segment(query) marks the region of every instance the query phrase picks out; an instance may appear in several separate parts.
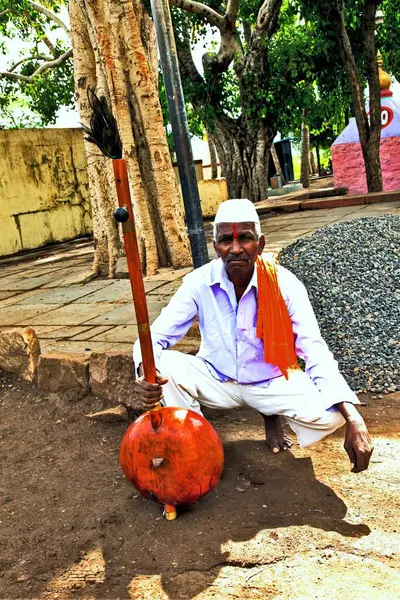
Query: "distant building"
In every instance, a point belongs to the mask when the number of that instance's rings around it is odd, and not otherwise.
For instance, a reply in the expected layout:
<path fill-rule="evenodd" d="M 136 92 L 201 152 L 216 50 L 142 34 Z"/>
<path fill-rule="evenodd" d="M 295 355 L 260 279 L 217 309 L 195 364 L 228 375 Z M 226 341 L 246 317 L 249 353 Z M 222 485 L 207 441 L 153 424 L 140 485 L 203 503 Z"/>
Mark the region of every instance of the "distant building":
<path fill-rule="evenodd" d="M 380 153 L 383 183 L 383 190 L 400 190 L 400 102 L 393 97 L 393 93 L 390 89 L 391 83 L 391 78 L 382 68 L 382 60 L 380 56 L 378 60 L 381 91 L 381 116 L 382 124 Z M 347 187 L 350 194 L 360 194 L 368 192 L 365 168 L 356 120 L 352 118 L 347 126 L 335 141 L 331 148 L 334 174 L 334 186 L 339 187 Z"/>

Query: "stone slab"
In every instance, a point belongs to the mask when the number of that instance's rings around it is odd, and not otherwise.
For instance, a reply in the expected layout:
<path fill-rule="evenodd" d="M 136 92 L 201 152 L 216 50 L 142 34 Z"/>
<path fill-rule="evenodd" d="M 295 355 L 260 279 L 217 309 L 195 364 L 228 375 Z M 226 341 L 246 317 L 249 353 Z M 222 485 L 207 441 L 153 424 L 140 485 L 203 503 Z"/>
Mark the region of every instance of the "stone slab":
<path fill-rule="evenodd" d="M 347 207 L 361 205 L 363 205 L 365 201 L 365 195 L 360 195 L 358 196 L 345 196 L 333 198 L 325 199 L 306 200 L 302 202 L 300 206 L 301 210 L 318 209 L 330 208 Z"/>
<path fill-rule="evenodd" d="M 31 290 L 39 288 L 45 284 L 52 281 L 56 278 L 54 273 L 50 272 L 51 273 L 37 277 L 30 277 L 24 278 L 17 276 L 16 277 L 12 276 L 4 278 L 0 281 L 1 289 L 9 291 L 16 291 Z"/>
<path fill-rule="evenodd" d="M 301 204 L 301 200 L 290 200 L 274 199 L 272 198 L 267 201 L 263 201 L 262 205 L 255 204 L 257 212 L 260 215 L 273 211 L 280 210 L 287 212 L 294 212 L 299 210 Z M 308 197 L 306 194 L 304 198 Z"/>
<path fill-rule="evenodd" d="M 131 287 L 129 280 L 123 279 L 125 280 L 118 280 L 112 283 L 112 284 L 89 295 L 77 300 L 76 303 L 96 303 L 111 302 L 116 304 L 121 303 L 133 303 Z M 145 282 L 145 291 L 147 293 L 160 288 L 169 282 L 157 280 L 159 281 L 149 281 Z"/>
<path fill-rule="evenodd" d="M 0 291 L 0 301 L 3 300 L 4 300 L 10 297 L 14 297 L 16 295 L 14 292 L 8 291 Z"/>
<path fill-rule="evenodd" d="M 47 326 L 39 325 L 35 325 L 35 330 L 38 336 L 41 340 L 48 339 L 68 339 L 87 331 L 91 329 L 90 327 L 86 326 L 79 326 L 61 327 L 57 325 Z"/>
<path fill-rule="evenodd" d="M 86 341 L 62 340 L 56 340 L 46 340 L 41 342 L 42 349 L 46 352 L 59 352 L 77 354 L 84 354 L 89 356 L 92 351 L 103 352 L 114 348 L 114 342 Z"/>
<path fill-rule="evenodd" d="M 182 284 L 182 280 L 179 279 L 172 282 L 166 283 L 159 287 L 147 293 L 148 297 L 159 296 L 167 296 L 171 297 L 177 290 Z"/>
<path fill-rule="evenodd" d="M 315 189 L 309 188 L 308 191 L 309 199 L 322 198 L 330 197 L 347 195 L 348 191 L 348 187 L 330 187 L 326 188 Z"/>
<path fill-rule="evenodd" d="M 93 341 L 111 342 L 120 343 L 130 343 L 131 345 L 135 342 L 138 337 L 138 330 L 136 325 L 125 325 L 123 326 L 118 326 L 114 327 L 108 331 L 99 334 L 92 338 Z"/>
<path fill-rule="evenodd" d="M 0 300 L 0 308 L 21 303 L 24 299 L 28 298 L 32 298 L 31 304 L 35 304 L 35 301 L 33 299 L 41 290 L 29 290 L 31 291 L 21 292 L 22 291 L 9 292 L 13 295 L 3 300 Z"/>
<path fill-rule="evenodd" d="M 75 329 L 83 329 L 76 334 L 72 334 L 70 337 L 75 341 L 85 341 L 90 340 L 101 334 L 112 330 L 112 326 L 95 326 L 93 327 L 89 326 L 85 326 L 80 328 L 76 327 Z"/>
<path fill-rule="evenodd" d="M 281 232 L 276 232 L 269 237 L 269 242 L 274 242 L 283 240 L 287 240 L 291 241 L 308 233 L 315 231 L 312 229 L 299 229 L 296 230 L 285 232 L 285 230 L 279 231 Z"/>
<path fill-rule="evenodd" d="M 89 320 L 84 321 L 85 324 L 114 325 L 135 325 L 137 321 L 134 309 L 133 304 L 129 303 L 129 304 L 114 308 L 112 310 L 108 307 L 109 311 Z M 168 299 L 162 302 L 154 302 L 149 300 L 147 304 L 150 318 L 158 315 L 161 310 L 168 303 Z M 105 308 L 105 306 L 100 304 L 98 305 L 93 305 L 101 308 Z"/>
<path fill-rule="evenodd" d="M 14 271 L 12 272 L 9 270 L 8 274 L 4 275 L 10 280 L 17 280 L 21 279 L 24 280 L 30 278 L 38 278 L 47 275 L 51 274 L 55 277 L 60 268 L 55 268 L 48 265 L 38 266 L 34 262 L 34 266 L 30 263 L 23 265 L 22 264 L 20 270 Z M 1 278 L 4 279 L 3 272 L 3 265 L 2 270 Z"/>
<path fill-rule="evenodd" d="M 6 260 L 3 258 L 1 258 L 0 263 L 0 280 L 7 276 L 12 276 L 20 272 L 25 272 L 27 267 L 25 263 L 18 264 L 16 263 L 7 264 Z"/>
<path fill-rule="evenodd" d="M 40 315 L 48 314 L 59 307 L 59 305 L 28 305 L 24 306 L 18 305 L 11 305 L 0 309 L 0 325 L 8 326 L 13 325 L 20 325 L 31 326 L 37 317 L 44 324 L 49 323 L 46 317 Z"/>
<path fill-rule="evenodd" d="M 87 268 L 80 270 L 74 269 L 72 274 L 70 274 L 67 276 L 59 277 L 48 283 L 43 286 L 45 288 L 68 287 L 78 285 L 83 285 L 91 282 L 96 280 L 96 275 L 92 272 L 91 268 L 87 267 Z"/>
<path fill-rule="evenodd" d="M 300 223 L 293 223 L 286 225 L 285 225 L 278 231 L 280 232 L 284 235 L 288 232 L 293 232 L 295 233 L 299 231 L 313 231 L 320 226 L 318 225 L 320 224 L 313 224 L 309 222 L 305 222 L 303 221 Z M 325 222 L 322 224 L 326 224 L 326 220 Z"/>
<path fill-rule="evenodd" d="M 157 274 L 148 277 L 144 277 L 145 285 L 148 281 L 152 282 L 161 281 L 173 281 L 177 279 L 181 279 L 185 275 L 193 270 L 192 266 L 179 269 L 165 268 L 160 268 Z"/>
<path fill-rule="evenodd" d="M 58 308 L 46 314 L 46 319 L 41 316 L 34 318 L 29 322 L 33 325 L 51 325 L 53 324 L 62 326 L 73 325 L 80 325 L 100 314 L 106 313 L 110 311 L 112 305 L 78 304 L 80 305 L 73 304 Z"/>
<path fill-rule="evenodd" d="M 115 351 L 128 353 L 132 353 L 132 347 L 133 347 L 132 343 L 119 343 L 117 344 L 112 346 L 112 350 Z"/>
<path fill-rule="evenodd" d="M 110 283 L 110 285 L 105 286 L 95 291 L 93 291 L 83 299 L 78 299 L 76 303 L 95 303 L 110 302 L 115 303 L 124 302 L 128 302 L 132 300 L 132 296 L 130 284 L 129 280 L 117 280 Z"/>
<path fill-rule="evenodd" d="M 35 296 L 35 302 L 46 304 L 66 304 L 74 301 L 78 299 L 82 300 L 91 293 L 91 290 L 86 288 L 86 286 L 72 286 L 68 287 L 62 287 L 54 289 L 47 289 L 42 291 Z M 27 304 L 31 303 L 29 298 L 20 302 L 20 304 Z"/>

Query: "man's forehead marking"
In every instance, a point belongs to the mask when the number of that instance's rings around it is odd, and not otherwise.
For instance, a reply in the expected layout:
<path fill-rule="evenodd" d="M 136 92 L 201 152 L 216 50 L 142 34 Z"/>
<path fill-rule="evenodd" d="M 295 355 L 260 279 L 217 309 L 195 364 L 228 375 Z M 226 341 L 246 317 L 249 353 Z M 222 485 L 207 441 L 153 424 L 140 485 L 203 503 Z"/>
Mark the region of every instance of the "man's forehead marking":
<path fill-rule="evenodd" d="M 233 232 L 237 231 L 239 227 L 242 229 L 248 229 L 255 230 L 255 223 L 248 221 L 244 221 L 242 222 L 234 222 L 236 223 L 228 222 L 221 222 L 217 224 L 217 228 L 220 229 L 221 227 L 230 228 L 232 227 Z"/>

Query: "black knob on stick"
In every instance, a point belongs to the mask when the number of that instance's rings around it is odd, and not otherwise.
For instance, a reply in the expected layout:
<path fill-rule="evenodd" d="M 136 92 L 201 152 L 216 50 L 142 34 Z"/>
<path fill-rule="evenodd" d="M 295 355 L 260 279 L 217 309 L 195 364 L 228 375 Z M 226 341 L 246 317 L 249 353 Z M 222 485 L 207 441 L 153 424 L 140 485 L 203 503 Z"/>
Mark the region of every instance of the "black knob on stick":
<path fill-rule="evenodd" d="M 117 222 L 122 223 L 126 222 L 129 218 L 129 214 L 128 210 L 124 207 L 118 207 L 114 212 L 114 218 L 115 218 Z"/>

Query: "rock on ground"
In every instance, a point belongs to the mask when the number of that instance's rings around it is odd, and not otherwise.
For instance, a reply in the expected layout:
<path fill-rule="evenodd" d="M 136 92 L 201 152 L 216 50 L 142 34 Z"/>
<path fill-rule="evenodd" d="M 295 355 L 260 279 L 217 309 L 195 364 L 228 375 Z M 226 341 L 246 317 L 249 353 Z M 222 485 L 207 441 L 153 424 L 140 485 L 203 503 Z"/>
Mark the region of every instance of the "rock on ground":
<path fill-rule="evenodd" d="M 280 263 L 289 269 L 305 284 L 324 338 L 338 361 L 342 373 L 355 391 L 392 392 L 400 388 L 400 215 L 383 215 L 376 217 L 362 218 L 321 228 L 311 236 L 299 240 L 281 252 Z"/>
<path fill-rule="evenodd" d="M 87 414 L 86 416 L 91 419 L 104 422 L 111 422 L 128 421 L 129 417 L 128 411 L 125 405 L 120 404 L 118 406 L 93 413 Z"/>
<path fill-rule="evenodd" d="M 106 352 L 92 352 L 90 359 L 90 387 L 92 392 L 96 395 L 106 400 L 111 405 L 122 403 L 134 409 L 143 409 L 142 404 L 139 399 L 135 390 L 135 380 L 133 359 L 131 353 L 123 353 L 115 351 Z"/>
<path fill-rule="evenodd" d="M 39 341 L 34 330 L 30 328 L 25 329 L 16 329 L 0 334 L 0 370 L 17 374 L 20 377 L 30 382 L 34 381 L 36 377 L 37 366 L 40 353 L 40 346 Z"/>
<path fill-rule="evenodd" d="M 52 393 L 56 393 L 65 399 L 72 400 L 78 400 L 84 396 L 89 392 L 89 356 L 84 354 L 65 353 L 57 352 L 50 352 L 40 356 L 38 367 L 38 386 L 40 390 Z"/>

